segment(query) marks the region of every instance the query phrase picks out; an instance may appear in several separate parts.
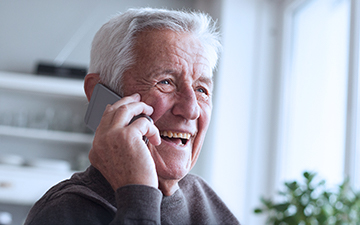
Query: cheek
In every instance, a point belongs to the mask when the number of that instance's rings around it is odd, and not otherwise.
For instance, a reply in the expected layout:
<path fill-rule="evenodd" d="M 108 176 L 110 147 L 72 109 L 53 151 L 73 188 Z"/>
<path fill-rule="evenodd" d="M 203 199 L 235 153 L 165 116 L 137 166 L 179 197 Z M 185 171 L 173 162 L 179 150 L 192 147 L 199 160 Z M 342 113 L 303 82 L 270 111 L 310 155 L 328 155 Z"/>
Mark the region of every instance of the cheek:
<path fill-rule="evenodd" d="M 151 116 L 155 123 L 165 112 L 167 112 L 171 107 L 170 100 L 163 96 L 149 94 L 145 96 L 150 96 L 148 97 L 143 99 L 143 102 L 152 107 L 153 107 L 154 111 L 152 115 Z"/>
<path fill-rule="evenodd" d="M 207 130 L 210 123 L 212 110 L 212 105 L 210 104 L 203 104 L 205 105 L 201 105 L 201 114 L 198 122 L 198 126 L 199 132 L 204 133 L 202 132 L 206 133 Z"/>
<path fill-rule="evenodd" d="M 198 120 L 198 131 L 197 136 L 195 140 L 193 151 L 194 151 L 193 154 L 197 154 L 197 152 L 199 152 L 203 144 L 205 137 L 207 131 L 210 123 L 211 115 L 211 106 L 207 105 L 207 107 L 202 107 L 201 114 Z"/>

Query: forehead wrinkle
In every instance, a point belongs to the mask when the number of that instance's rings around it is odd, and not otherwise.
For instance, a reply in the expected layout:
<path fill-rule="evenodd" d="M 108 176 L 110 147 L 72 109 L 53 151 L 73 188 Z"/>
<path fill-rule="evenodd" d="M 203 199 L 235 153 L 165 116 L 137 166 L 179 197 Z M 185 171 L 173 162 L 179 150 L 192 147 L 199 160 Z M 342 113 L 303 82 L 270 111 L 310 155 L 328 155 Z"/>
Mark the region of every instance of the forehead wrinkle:
<path fill-rule="evenodd" d="M 185 36 L 174 33 L 164 43 L 164 39 L 155 39 L 152 32 L 145 32 L 139 40 L 138 38 L 137 47 L 137 54 L 141 60 L 137 62 L 141 64 L 145 64 L 149 56 L 151 61 L 152 60 L 157 63 L 152 65 L 151 71 L 147 72 L 148 76 L 155 76 L 159 73 L 171 70 L 175 73 L 195 75 L 194 80 L 204 74 L 211 78 L 212 76 L 211 68 L 205 51 L 198 39 L 192 36 Z M 153 52 L 153 47 L 157 51 Z M 150 39 L 145 38 L 149 35 Z M 140 57 L 146 55 L 147 57 Z"/>
<path fill-rule="evenodd" d="M 164 71 L 169 74 L 175 75 L 181 75 L 182 78 L 188 77 L 184 75 L 188 74 L 194 82 L 199 82 L 197 81 L 204 83 L 210 87 L 212 87 L 212 83 L 213 83 L 212 79 L 212 75 L 211 71 L 209 67 L 206 63 L 198 62 L 191 62 L 191 65 L 187 65 L 189 64 L 186 60 L 181 58 L 182 59 L 178 59 L 178 61 L 175 65 L 177 66 L 171 65 L 171 68 L 164 68 Z M 183 61 L 184 62 L 179 62 L 179 61 Z M 196 66 L 193 64 L 197 64 Z"/>
<path fill-rule="evenodd" d="M 179 50 L 184 54 L 180 54 L 176 52 L 170 52 L 168 58 L 173 67 L 174 65 L 179 66 L 181 70 L 187 69 L 186 70 L 186 72 L 189 73 L 193 74 L 202 73 L 206 71 L 210 71 L 210 77 L 212 77 L 211 74 L 211 70 L 207 59 L 203 54 L 199 53 L 194 54 L 190 53 L 185 50 L 181 48 L 177 47 L 175 48 Z M 204 71 L 202 68 L 204 68 L 205 67 Z"/>
<path fill-rule="evenodd" d="M 183 47 L 176 44 L 172 44 L 175 50 L 173 54 L 179 57 L 184 59 L 186 62 L 191 61 L 195 62 L 204 60 L 205 61 L 209 61 L 207 57 L 205 57 L 205 51 L 201 45 L 200 46 L 197 44 L 191 44 L 186 45 L 186 48 L 181 48 Z M 184 53 L 184 57 L 183 55 Z"/>
<path fill-rule="evenodd" d="M 197 61 L 192 59 L 190 62 L 183 57 L 178 54 L 173 53 L 175 52 L 171 52 L 163 56 L 165 57 L 163 59 L 159 64 L 154 65 L 154 67 L 146 74 L 149 79 L 155 78 L 161 74 L 170 74 L 174 76 L 178 76 L 182 77 L 183 75 L 187 74 L 191 76 L 193 81 L 199 81 L 208 85 L 212 88 L 212 77 L 211 70 L 209 66 L 206 62 L 202 61 Z"/>

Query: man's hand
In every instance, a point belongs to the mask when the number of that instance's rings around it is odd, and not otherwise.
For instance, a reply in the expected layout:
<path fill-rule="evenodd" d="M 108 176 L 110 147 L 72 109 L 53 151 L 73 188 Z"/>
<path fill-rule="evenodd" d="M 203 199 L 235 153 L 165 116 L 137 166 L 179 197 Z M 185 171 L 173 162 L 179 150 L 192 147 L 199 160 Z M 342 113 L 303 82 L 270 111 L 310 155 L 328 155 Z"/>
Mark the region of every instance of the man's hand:
<path fill-rule="evenodd" d="M 92 148 L 89 155 L 90 162 L 94 167 L 98 169 L 111 185 L 115 191 L 120 187 L 130 184 L 139 184 L 146 185 L 158 188 L 158 179 L 153 159 L 148 148 L 143 140 L 143 135 L 149 139 L 150 144 L 159 145 L 161 141 L 158 129 L 154 125 L 151 121 L 144 117 L 140 118 L 129 124 L 133 117 L 140 114 L 151 115 L 153 112 L 153 108 L 140 101 L 140 94 L 135 94 L 124 98 L 111 105 L 107 106 L 100 123 L 96 131 Z"/>

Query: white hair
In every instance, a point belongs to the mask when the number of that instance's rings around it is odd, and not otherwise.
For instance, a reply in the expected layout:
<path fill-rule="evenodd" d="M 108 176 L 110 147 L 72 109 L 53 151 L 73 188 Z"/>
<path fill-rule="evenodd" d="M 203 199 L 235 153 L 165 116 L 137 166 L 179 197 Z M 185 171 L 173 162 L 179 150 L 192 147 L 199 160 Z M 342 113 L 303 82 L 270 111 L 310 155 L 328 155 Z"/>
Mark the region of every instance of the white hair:
<path fill-rule="evenodd" d="M 199 12 L 189 12 L 160 9 L 142 8 L 140 9 L 130 9 L 123 13 L 117 15 L 111 19 L 100 28 L 93 39 L 90 60 L 89 73 L 98 73 L 102 82 L 118 93 L 122 94 L 122 76 L 125 71 L 135 64 L 134 46 L 136 42 L 136 35 L 140 32 L 150 29 L 168 29 L 177 32 L 188 32 L 198 38 L 202 44 L 207 55 L 212 71 L 216 66 L 218 58 L 218 54 L 221 48 L 220 37 L 216 26 L 216 22 L 212 20 L 209 15 Z"/>

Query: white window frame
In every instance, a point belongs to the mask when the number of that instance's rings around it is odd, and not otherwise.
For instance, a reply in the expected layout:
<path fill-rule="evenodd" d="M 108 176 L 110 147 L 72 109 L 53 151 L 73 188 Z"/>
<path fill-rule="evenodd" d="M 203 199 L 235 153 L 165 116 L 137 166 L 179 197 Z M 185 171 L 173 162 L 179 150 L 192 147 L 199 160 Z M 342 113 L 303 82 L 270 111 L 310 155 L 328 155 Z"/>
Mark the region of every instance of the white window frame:
<path fill-rule="evenodd" d="M 360 133 L 359 126 L 359 103 L 360 105 L 359 96 L 359 66 L 360 60 L 359 56 L 360 28 L 360 2 L 357 0 L 351 0 L 350 30 L 349 51 L 348 74 L 348 81 L 347 114 L 346 129 L 345 164 L 345 176 L 349 177 L 351 184 L 357 188 L 360 187 L 359 180 L 360 182 L 359 175 L 360 175 L 359 170 L 360 168 L 357 166 L 360 162 L 358 158 L 360 149 L 359 148 L 359 143 L 358 141 Z"/>

